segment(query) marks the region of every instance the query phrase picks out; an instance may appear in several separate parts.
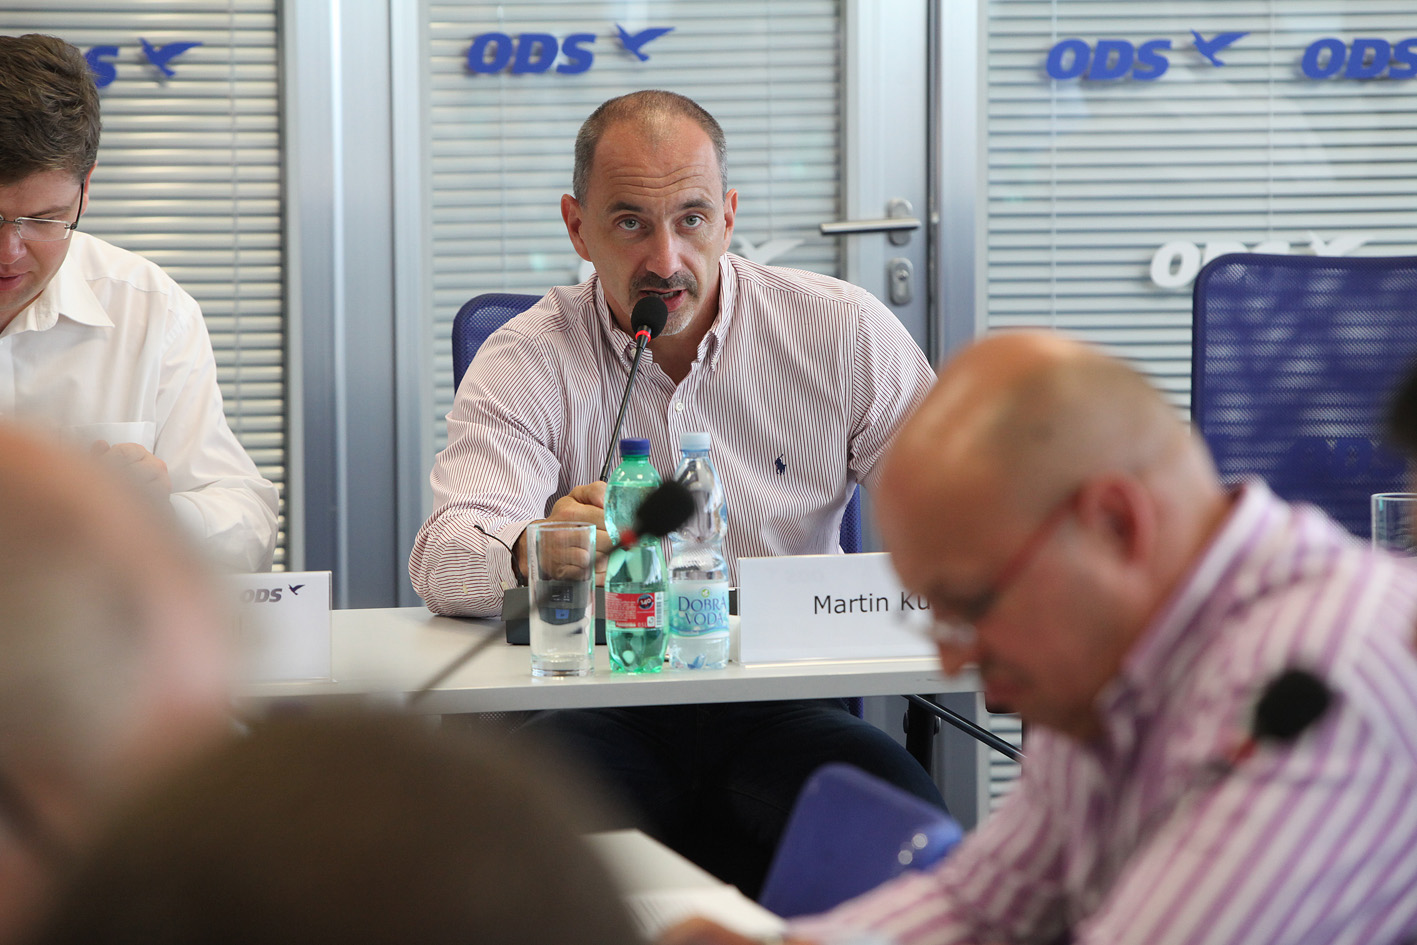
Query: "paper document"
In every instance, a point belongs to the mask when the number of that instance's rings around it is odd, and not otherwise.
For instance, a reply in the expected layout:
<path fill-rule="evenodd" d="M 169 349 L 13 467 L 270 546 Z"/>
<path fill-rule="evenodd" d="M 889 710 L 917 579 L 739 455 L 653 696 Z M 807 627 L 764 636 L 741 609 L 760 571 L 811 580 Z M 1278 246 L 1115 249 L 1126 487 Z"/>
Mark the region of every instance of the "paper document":
<path fill-rule="evenodd" d="M 653 940 L 665 929 L 678 922 L 696 915 L 707 917 L 732 930 L 750 937 L 765 936 L 780 932 L 785 928 L 785 921 L 749 898 L 734 886 L 723 886 L 666 889 L 627 894 L 624 900 L 646 939 Z"/>

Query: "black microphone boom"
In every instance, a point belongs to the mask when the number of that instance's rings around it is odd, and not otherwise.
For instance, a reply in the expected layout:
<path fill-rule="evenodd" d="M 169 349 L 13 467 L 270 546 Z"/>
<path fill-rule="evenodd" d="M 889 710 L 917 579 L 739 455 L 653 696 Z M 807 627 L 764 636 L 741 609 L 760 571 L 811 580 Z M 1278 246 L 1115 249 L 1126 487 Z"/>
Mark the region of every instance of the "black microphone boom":
<path fill-rule="evenodd" d="M 667 307 L 662 299 L 657 296 L 650 295 L 642 298 L 635 304 L 631 314 L 631 325 L 636 342 L 636 349 L 599 479 L 607 482 L 612 465 L 631 391 L 637 376 L 639 364 L 647 343 L 659 334 L 668 319 Z"/>

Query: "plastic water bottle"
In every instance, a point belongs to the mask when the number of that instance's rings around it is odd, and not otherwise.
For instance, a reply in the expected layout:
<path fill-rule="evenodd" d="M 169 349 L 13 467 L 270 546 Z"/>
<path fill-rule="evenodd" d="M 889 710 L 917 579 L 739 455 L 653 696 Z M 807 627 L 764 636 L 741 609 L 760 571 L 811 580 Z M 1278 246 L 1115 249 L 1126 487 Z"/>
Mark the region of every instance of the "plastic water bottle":
<path fill-rule="evenodd" d="M 707 432 L 681 434 L 682 457 L 674 476 L 695 499 L 695 512 L 686 524 L 669 537 L 670 551 L 669 614 L 670 618 L 669 661 L 673 668 L 708 669 L 725 667 L 729 652 L 729 617 L 727 567 L 723 546 L 727 525 L 727 512 L 723 489 L 710 458 L 711 438 Z"/>
<path fill-rule="evenodd" d="M 645 536 L 634 547 L 613 551 L 608 560 L 605 583 L 605 633 L 613 672 L 652 673 L 662 670 L 666 644 L 664 558 L 660 539 Z M 622 461 L 609 477 L 606 499 L 606 528 L 613 537 L 633 525 L 636 512 L 646 496 L 661 484 L 661 478 L 649 460 L 649 440 L 627 438 L 620 441 Z"/>

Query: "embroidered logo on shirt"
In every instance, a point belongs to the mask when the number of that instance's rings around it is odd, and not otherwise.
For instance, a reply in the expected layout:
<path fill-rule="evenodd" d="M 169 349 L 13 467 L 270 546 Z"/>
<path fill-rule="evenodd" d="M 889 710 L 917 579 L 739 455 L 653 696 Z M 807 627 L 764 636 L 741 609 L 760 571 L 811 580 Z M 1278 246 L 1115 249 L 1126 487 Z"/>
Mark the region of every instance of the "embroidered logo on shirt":
<path fill-rule="evenodd" d="M 776 471 L 779 476 L 784 475 L 787 467 L 784 459 L 785 453 L 782 453 L 775 461 L 775 467 Z"/>

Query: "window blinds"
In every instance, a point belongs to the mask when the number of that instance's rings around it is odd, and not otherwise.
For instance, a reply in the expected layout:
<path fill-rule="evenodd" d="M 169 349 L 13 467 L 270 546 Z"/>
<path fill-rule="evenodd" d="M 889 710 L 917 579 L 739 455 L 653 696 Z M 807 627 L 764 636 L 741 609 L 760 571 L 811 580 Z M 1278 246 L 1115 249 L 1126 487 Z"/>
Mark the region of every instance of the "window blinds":
<path fill-rule="evenodd" d="M 286 461 L 282 241 L 276 0 L 164 0 L 109 0 L 100 7 L 81 0 L 48 0 L 37 9 L 5 12 L 3 28 L 11 34 L 39 32 L 55 34 L 87 52 L 97 47 L 117 47 L 95 53 L 100 81 L 104 132 L 83 229 L 155 261 L 201 304 L 213 345 L 228 423 L 265 476 L 280 486 L 282 497 L 281 535 L 275 558 L 277 569 L 285 562 L 284 495 Z M 199 43 L 164 60 L 181 43 Z M 173 73 L 165 76 L 154 57 Z"/>
<path fill-rule="evenodd" d="M 837 275 L 838 246 L 816 234 L 817 223 L 836 218 L 839 202 L 841 9 L 838 0 L 729 0 L 717 3 L 427 3 L 427 61 L 430 72 L 429 216 L 431 232 L 433 352 L 428 374 L 434 388 L 433 442 L 441 449 L 453 393 L 448 336 L 456 310 L 471 296 L 495 290 L 541 294 L 551 286 L 578 283 L 580 264 L 560 219 L 559 198 L 570 190 L 573 139 L 582 121 L 605 99 L 641 88 L 663 88 L 689 95 L 716 116 L 728 140 L 729 184 L 741 194 L 734 251 L 751 256 L 741 239 L 757 248 L 779 238 L 803 241 L 773 262 Z M 465 58 L 476 37 L 494 32 L 513 38 L 530 33 L 550 34 L 561 41 L 575 34 L 592 34 L 590 68 L 577 74 L 472 73 Z M 649 61 L 641 61 L 623 47 L 616 25 L 632 35 L 657 26 L 674 28 L 639 48 Z"/>
<path fill-rule="evenodd" d="M 1417 34 L 1417 7 L 1388 0 L 1174 0 L 1159 4 L 1081 0 L 992 0 L 987 5 L 986 45 L 987 161 L 987 296 L 982 320 L 987 327 L 1052 326 L 1096 341 L 1146 371 L 1182 408 L 1189 408 L 1190 279 L 1194 266 L 1216 252 L 1256 248 L 1385 255 L 1417 252 L 1417 79 L 1308 78 L 1301 69 L 1305 52 L 1315 40 L 1381 38 L 1393 46 Z M 1051 48 L 1065 38 L 1083 40 L 1095 58 L 1098 40 L 1122 41 L 1136 48 L 1154 39 L 1169 39 L 1167 71 L 1156 79 L 1051 79 L 1044 68 Z M 1214 65 L 1198 47 L 1192 29 L 1209 49 L 1222 33 L 1248 34 L 1212 52 L 1223 65 Z M 1152 281 L 1153 262 L 1164 284 Z M 1115 71 L 1123 52 L 1108 59 Z"/>

